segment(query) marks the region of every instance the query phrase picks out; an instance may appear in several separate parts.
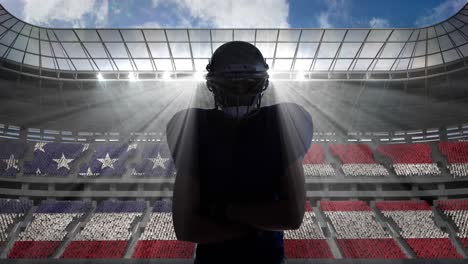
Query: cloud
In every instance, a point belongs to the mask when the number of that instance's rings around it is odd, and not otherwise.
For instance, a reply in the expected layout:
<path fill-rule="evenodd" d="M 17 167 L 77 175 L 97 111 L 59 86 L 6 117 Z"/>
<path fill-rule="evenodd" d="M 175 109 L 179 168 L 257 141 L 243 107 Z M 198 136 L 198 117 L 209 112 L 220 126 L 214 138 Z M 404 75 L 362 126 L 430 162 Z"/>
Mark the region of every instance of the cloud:
<path fill-rule="evenodd" d="M 129 26 L 131 28 L 161 28 L 165 27 L 164 25 L 154 21 L 149 21 L 151 22 L 146 22 L 142 24 L 140 24 Z"/>
<path fill-rule="evenodd" d="M 317 22 L 320 28 L 328 28 L 335 27 L 334 21 L 340 20 L 350 22 L 353 20 L 349 13 L 349 1 L 341 0 L 323 0 L 326 7 L 325 10 L 321 12 L 317 18 Z"/>
<path fill-rule="evenodd" d="M 107 25 L 108 14 L 109 7 L 108 0 L 81 0 L 77 1 L 61 0 L 22 0 L 23 6 L 23 16 L 25 20 L 31 23 L 43 26 L 62 27 L 102 27 Z"/>
<path fill-rule="evenodd" d="M 444 2 L 428 11 L 424 15 L 417 18 L 414 24 L 418 27 L 422 27 L 432 25 L 443 21 L 453 15 L 461 9 L 468 1 L 468 0 L 445 0 Z"/>
<path fill-rule="evenodd" d="M 390 24 L 388 20 L 386 19 L 373 17 L 369 22 L 369 26 L 372 28 L 386 28 L 390 27 Z"/>
<path fill-rule="evenodd" d="M 329 15 L 331 14 L 324 12 L 323 12 L 319 15 L 318 20 L 318 21 L 320 28 L 331 28 L 332 26 L 332 25 L 329 20 Z"/>
<path fill-rule="evenodd" d="M 169 10 L 172 20 L 170 23 L 177 27 L 202 27 L 231 28 L 275 27 L 286 28 L 290 27 L 288 22 L 289 6 L 287 0 L 235 0 L 230 1 L 224 0 L 168 0 L 163 3 L 159 0 L 152 0 L 153 7 L 158 7 L 171 5 L 176 8 Z"/>

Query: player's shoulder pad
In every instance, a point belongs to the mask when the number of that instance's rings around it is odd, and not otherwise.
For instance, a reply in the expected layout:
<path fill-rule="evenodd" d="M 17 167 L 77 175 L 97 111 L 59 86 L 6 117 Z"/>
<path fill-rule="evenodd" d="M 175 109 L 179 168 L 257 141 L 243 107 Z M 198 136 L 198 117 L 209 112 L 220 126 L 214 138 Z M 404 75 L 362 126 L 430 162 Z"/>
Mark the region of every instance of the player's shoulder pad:
<path fill-rule="evenodd" d="M 308 125 L 312 126 L 312 118 L 309 112 L 303 107 L 295 103 L 292 103 L 288 102 L 286 103 L 281 103 L 274 105 L 277 109 L 278 113 L 279 112 L 284 116 L 290 117 L 294 123 L 300 122 L 300 123 L 304 125 Z"/>

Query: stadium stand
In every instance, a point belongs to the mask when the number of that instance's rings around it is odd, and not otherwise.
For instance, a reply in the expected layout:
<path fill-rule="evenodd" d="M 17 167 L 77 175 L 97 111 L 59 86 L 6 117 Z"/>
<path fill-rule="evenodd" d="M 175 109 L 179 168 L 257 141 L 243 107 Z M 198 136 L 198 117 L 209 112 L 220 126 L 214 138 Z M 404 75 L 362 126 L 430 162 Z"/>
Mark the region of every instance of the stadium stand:
<path fill-rule="evenodd" d="M 94 153 L 90 163 L 81 166 L 80 170 L 79 175 L 85 177 L 108 176 L 116 177 L 120 177 L 126 172 L 125 163 L 129 157 L 136 153 L 137 144 L 101 144 L 96 146 L 96 150 Z"/>
<path fill-rule="evenodd" d="M 134 224 L 138 222 L 146 208 L 146 202 L 142 201 L 103 201 L 97 207 L 90 219 L 81 231 L 67 247 L 63 254 L 62 258 L 122 258 L 132 233 L 131 231 Z"/>
<path fill-rule="evenodd" d="M 8 233 L 12 227 L 23 219 L 25 215 L 30 209 L 32 206 L 32 202 L 28 200 L 6 199 L 0 199 L 0 248 L 3 243 L 9 239 Z"/>
<path fill-rule="evenodd" d="M 432 175 L 436 176 L 441 174 L 437 164 L 433 163 L 431 155 L 431 148 L 429 144 L 388 144 L 384 145 L 379 145 L 376 150 L 381 154 L 391 159 L 393 164 L 392 165 L 397 176 L 427 176 Z"/>
<path fill-rule="evenodd" d="M 131 175 L 134 176 L 140 176 L 163 177 L 175 177 L 175 166 L 172 160 L 170 151 L 166 143 L 157 143 L 155 144 L 145 144 L 141 157 L 141 162 L 137 166 L 133 168 Z"/>
<path fill-rule="evenodd" d="M 308 151 L 304 157 L 303 162 L 304 174 L 307 178 L 307 176 L 334 176 L 335 172 L 333 168 L 330 164 L 326 164 L 325 154 L 325 150 L 323 145 L 317 144 L 312 144 Z"/>
<path fill-rule="evenodd" d="M 405 255 L 387 231 L 375 220 L 375 216 L 370 207 L 363 201 L 320 201 L 320 207 L 324 212 L 326 216 L 331 223 L 336 233 L 337 238 L 337 242 L 345 258 L 406 258 Z"/>
<path fill-rule="evenodd" d="M 88 150 L 89 144 L 61 143 L 51 143 L 39 142 L 34 145 L 34 159 L 31 161 L 26 161 L 24 165 L 24 174 L 28 175 L 67 176 L 74 171 L 78 159 Z"/>
<path fill-rule="evenodd" d="M 467 250 L 468 248 L 468 199 L 454 199 L 452 200 L 441 200 L 437 201 L 437 205 L 438 209 L 442 211 L 445 215 L 449 217 L 455 225 L 457 233 L 456 234 L 460 241 Z"/>
<path fill-rule="evenodd" d="M 445 156 L 448 162 L 448 168 L 452 176 L 457 177 L 464 177 L 468 176 L 468 142 L 439 142 L 439 148 L 440 152 Z"/>
<path fill-rule="evenodd" d="M 418 258 L 432 259 L 449 258 L 459 258 L 463 257 L 456 251 L 449 238 L 449 235 L 438 227 L 434 221 L 434 215 L 428 203 L 424 201 L 382 201 L 375 204 L 378 209 L 382 211 L 383 215 L 393 221 L 397 226 L 401 236 L 415 253 Z"/>
<path fill-rule="evenodd" d="M 14 177 L 21 170 L 19 161 L 23 159 L 27 148 L 27 144 L 23 142 L 11 141 L 0 141 L 0 176 Z"/>
<path fill-rule="evenodd" d="M 150 219 L 146 226 L 144 231 L 137 243 L 133 254 L 133 258 L 185 258 L 185 259 L 193 257 L 195 249 L 195 244 L 189 242 L 177 240 L 173 226 L 172 213 L 172 200 L 161 200 L 156 202 Z"/>
<path fill-rule="evenodd" d="M 335 156 L 342 162 L 341 168 L 346 176 L 388 176 L 389 174 L 385 167 L 380 164 L 377 164 L 375 160 L 372 152 L 368 145 L 362 144 L 330 144 L 329 146 L 332 153 Z"/>
<path fill-rule="evenodd" d="M 284 244 L 285 254 L 287 258 L 333 258 L 333 255 L 325 237 L 319 225 L 309 201 L 307 201 L 305 207 L 306 211 L 301 226 L 296 230 L 284 230 Z"/>
<path fill-rule="evenodd" d="M 68 228 L 71 226 L 91 208 L 91 203 L 83 201 L 43 201 L 34 212 L 32 221 L 27 226 L 25 230 L 20 233 L 8 255 L 8 258 L 49 258 L 55 252 L 57 248 L 64 239 L 68 232 Z"/>

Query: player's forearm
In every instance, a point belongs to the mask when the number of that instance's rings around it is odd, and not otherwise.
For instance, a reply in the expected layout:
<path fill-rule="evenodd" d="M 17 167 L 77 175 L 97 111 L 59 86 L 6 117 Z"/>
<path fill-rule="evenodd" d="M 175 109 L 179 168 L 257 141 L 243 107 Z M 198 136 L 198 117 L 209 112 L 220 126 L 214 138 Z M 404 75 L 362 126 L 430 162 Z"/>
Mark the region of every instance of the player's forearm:
<path fill-rule="evenodd" d="M 190 233 L 187 238 L 188 241 L 196 243 L 211 243 L 224 241 L 242 237 L 252 230 L 251 228 L 246 225 L 241 224 L 237 223 L 218 223 L 207 217 L 197 217 L 198 219 L 193 221 L 190 224 Z"/>
<path fill-rule="evenodd" d="M 294 212 L 288 208 L 288 204 L 284 201 L 266 201 L 264 202 L 234 203 L 229 204 L 226 210 L 226 215 L 228 219 L 232 221 L 250 225 L 259 229 L 277 231 L 298 228 L 297 223 L 293 222 L 296 216 L 292 215 Z"/>

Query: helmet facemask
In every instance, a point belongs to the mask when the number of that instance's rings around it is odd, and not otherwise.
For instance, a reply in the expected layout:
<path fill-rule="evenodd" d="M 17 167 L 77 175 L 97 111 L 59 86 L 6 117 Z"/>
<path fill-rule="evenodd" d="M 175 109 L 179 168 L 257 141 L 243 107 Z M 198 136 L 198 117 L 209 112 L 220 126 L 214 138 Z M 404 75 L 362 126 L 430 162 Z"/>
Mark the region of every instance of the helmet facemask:
<path fill-rule="evenodd" d="M 226 116 L 227 117 L 232 119 L 241 120 L 249 118 L 257 114 L 260 109 L 261 101 L 264 92 L 268 86 L 268 79 L 253 79 L 231 80 L 211 80 L 207 82 L 207 86 L 210 91 L 213 92 L 215 104 L 215 108 L 223 111 Z"/>

